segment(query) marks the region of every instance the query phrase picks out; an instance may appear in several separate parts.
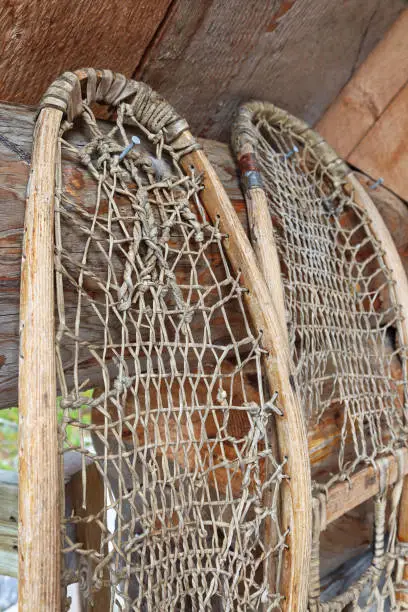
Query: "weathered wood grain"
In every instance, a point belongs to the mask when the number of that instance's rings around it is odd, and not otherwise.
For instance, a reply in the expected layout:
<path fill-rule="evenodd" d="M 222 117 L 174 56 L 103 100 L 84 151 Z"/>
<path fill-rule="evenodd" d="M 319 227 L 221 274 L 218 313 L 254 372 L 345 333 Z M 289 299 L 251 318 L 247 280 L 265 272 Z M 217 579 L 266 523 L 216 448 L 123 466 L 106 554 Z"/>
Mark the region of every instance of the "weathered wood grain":
<path fill-rule="evenodd" d="M 136 78 L 142 78 L 157 90 L 189 120 L 193 132 L 205 137 L 228 140 L 231 117 L 240 102 L 252 98 L 267 99 L 312 123 L 319 119 L 325 108 L 333 101 L 360 63 L 377 43 L 404 7 L 402 0 L 390 0 L 386 2 L 349 0 L 344 2 L 296 0 L 292 1 L 268 0 L 207 0 L 195 3 L 193 11 L 189 0 L 175 0 L 167 17 L 135 73 Z"/>
<path fill-rule="evenodd" d="M 380 480 L 380 474 L 379 470 L 375 470 L 373 466 L 367 466 L 362 470 L 353 475 L 352 483 L 345 481 L 338 483 L 331 488 L 326 510 L 326 519 L 328 524 L 335 521 L 347 512 L 361 504 L 377 494 L 379 490 Z M 400 475 L 399 473 L 398 460 L 392 454 L 382 459 L 387 475 L 386 482 L 388 486 L 395 484 Z M 403 461 L 405 461 L 406 469 L 405 474 L 408 470 L 407 460 L 408 458 L 408 453 L 407 449 L 402 449 Z"/>
<path fill-rule="evenodd" d="M 48 114 L 41 110 L 35 129 L 32 155 L 33 161 L 28 182 L 22 258 L 20 304 L 19 396 L 19 589 L 18 601 L 21 612 L 35 609 L 51 612 L 59 607 L 61 601 L 60 576 L 60 528 L 59 463 L 58 449 L 55 444 L 58 434 L 57 429 L 56 392 L 53 258 L 55 161 L 57 150 L 57 141 L 62 111 L 52 108 Z M 43 308 L 35 307 L 41 295 Z M 39 566 L 44 570 L 38 574 Z"/>
<path fill-rule="evenodd" d="M 349 0 L 345 2 L 294 0 L 202 0 L 193 4 L 188 0 L 126 0 L 119 2 L 83 0 L 73 3 L 66 0 L 48 0 L 38 3 L 27 0 L 4 2 L 0 9 L 0 38 L 3 42 L 0 64 L 0 100 L 36 104 L 48 85 L 63 71 L 87 65 L 109 68 L 128 75 L 142 75 L 188 118 L 195 133 L 214 138 L 228 139 L 231 113 L 241 101 L 253 97 L 268 99 L 313 123 L 336 97 L 362 61 L 381 39 L 385 32 L 404 8 L 404 0 L 390 0 L 386 2 Z"/>
<path fill-rule="evenodd" d="M 399 17 L 380 42 L 373 50 L 322 117 L 316 127 L 319 132 L 333 147 L 340 156 L 347 158 L 359 144 L 393 99 L 402 89 L 408 80 L 408 8 Z M 393 133 L 394 139 L 397 134 Z"/>
<path fill-rule="evenodd" d="M 67 0 L 49 0 L 38 2 L 27 0 L 17 0 L 10 2 L 3 2 L 0 11 L 0 39 L 2 43 L 2 51 L 0 59 L 0 99 L 16 102 L 37 103 L 50 83 L 65 70 L 91 65 L 118 71 L 130 76 L 137 65 L 166 13 L 171 0 L 123 0 L 116 2 L 105 0 L 78 0 L 74 2 Z"/>

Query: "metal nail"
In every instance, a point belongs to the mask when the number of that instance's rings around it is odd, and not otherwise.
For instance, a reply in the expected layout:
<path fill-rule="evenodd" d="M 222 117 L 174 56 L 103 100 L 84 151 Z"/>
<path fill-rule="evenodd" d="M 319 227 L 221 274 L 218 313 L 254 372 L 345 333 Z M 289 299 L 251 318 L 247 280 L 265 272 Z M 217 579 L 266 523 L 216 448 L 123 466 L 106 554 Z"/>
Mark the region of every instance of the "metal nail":
<path fill-rule="evenodd" d="M 119 161 L 121 161 L 134 147 L 136 145 L 140 144 L 140 139 L 136 136 L 132 136 L 131 141 L 128 145 L 124 148 L 119 157 Z"/>
<path fill-rule="evenodd" d="M 370 186 L 368 187 L 372 190 L 376 189 L 379 186 L 384 183 L 384 181 L 383 177 L 381 177 Z"/>

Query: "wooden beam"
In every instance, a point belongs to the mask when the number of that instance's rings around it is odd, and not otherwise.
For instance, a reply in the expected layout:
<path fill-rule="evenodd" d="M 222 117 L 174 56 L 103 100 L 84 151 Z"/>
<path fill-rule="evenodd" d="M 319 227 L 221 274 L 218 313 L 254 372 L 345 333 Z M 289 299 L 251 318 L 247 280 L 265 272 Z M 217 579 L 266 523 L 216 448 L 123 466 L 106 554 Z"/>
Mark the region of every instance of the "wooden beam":
<path fill-rule="evenodd" d="M 404 7 L 401 0 L 388 0 L 382 3 L 376 0 L 337 2 L 325 0 L 210 0 L 195 3 L 192 11 L 191 0 L 175 0 L 158 34 L 153 40 L 135 74 L 156 89 L 188 119 L 194 134 L 229 141 L 231 116 L 240 103 L 251 98 L 269 100 L 311 123 L 315 123 L 330 103 L 335 99 L 358 65 L 375 46 Z"/>
<path fill-rule="evenodd" d="M 408 8 L 399 17 L 383 38 L 356 72 L 317 124 L 316 129 L 336 151 L 342 157 L 347 159 L 361 142 L 391 102 L 408 82 Z M 365 166 L 356 165 L 366 171 Z M 375 177 L 382 175 L 374 172 Z"/>
<path fill-rule="evenodd" d="M 44 0 L 38 3 L 27 0 L 18 0 L 2 5 L 0 20 L 0 39 L 2 43 L 2 53 L 0 61 L 0 100 L 31 104 L 38 104 L 44 92 L 54 79 L 64 71 L 90 65 L 106 68 L 131 76 L 165 15 L 172 0 L 123 0 L 119 3 L 106 0 L 75 0 Z"/>

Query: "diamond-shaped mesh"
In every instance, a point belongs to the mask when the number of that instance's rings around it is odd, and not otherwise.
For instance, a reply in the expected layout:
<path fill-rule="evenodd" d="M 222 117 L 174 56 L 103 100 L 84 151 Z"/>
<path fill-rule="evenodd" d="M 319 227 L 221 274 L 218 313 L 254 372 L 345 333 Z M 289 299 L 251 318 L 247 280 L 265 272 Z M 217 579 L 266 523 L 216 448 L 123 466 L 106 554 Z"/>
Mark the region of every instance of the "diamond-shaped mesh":
<path fill-rule="evenodd" d="M 384 262 L 383 249 L 371 231 L 369 218 L 342 185 L 336 187 L 330 174 L 308 141 L 280 124 L 275 125 L 261 119 L 254 128 L 257 133 L 257 156 L 274 225 L 285 293 L 290 344 L 304 412 L 309 422 L 320 421 L 326 412 L 335 408 L 342 413 L 341 440 L 338 458 L 338 473 L 352 473 L 358 466 L 398 447 L 407 434 L 405 347 L 398 346 L 394 339 L 400 335 L 401 313 L 395 301 L 391 274 Z M 286 157 L 295 147 L 299 150 Z"/>
<path fill-rule="evenodd" d="M 328 420 L 337 425 L 337 444 L 332 446 L 331 470 L 321 470 L 314 474 L 316 495 L 320 494 L 318 508 L 335 483 L 348 479 L 364 466 L 373 465 L 378 469 L 378 461 L 407 445 L 408 436 L 407 369 L 407 352 L 402 331 L 403 318 L 395 293 L 395 284 L 382 247 L 372 230 L 367 212 L 359 205 L 347 180 L 344 166 L 319 136 L 310 130 L 307 125 L 272 105 L 253 102 L 242 108 L 236 122 L 233 144 L 239 158 L 253 151 L 255 174 L 259 171 L 273 223 L 284 291 L 286 321 L 296 381 L 309 430 L 316 430 Z M 310 607 L 314 610 L 377 610 L 396 609 L 395 582 L 391 579 L 397 559 L 402 562 L 405 558 L 396 539 L 397 512 L 402 485 L 400 480 L 393 494 L 389 520 L 385 518 L 386 495 L 383 490 L 376 501 L 375 554 L 370 568 L 360 581 L 333 601 L 322 603 L 319 596 L 319 540 L 324 524 L 319 513 L 315 514 Z M 246 176 L 250 189 L 254 168 Z M 258 177 L 252 186 L 260 187 Z M 402 584 L 402 572 L 397 580 Z"/>
<path fill-rule="evenodd" d="M 62 153 L 82 164 L 87 181 L 94 184 L 94 197 L 83 201 L 80 193 L 66 187 L 63 169 L 58 168 L 56 215 L 56 281 L 58 306 L 57 359 L 62 411 L 61 452 L 65 455 L 74 450 L 82 455 L 82 509 L 67 507 L 64 522 L 64 583 L 80 581 L 83 596 L 90 602 L 106 585 L 111 589 L 112 605 L 121 610 L 238 610 L 281 609 L 280 579 L 286 534 L 279 517 L 280 486 L 284 475 L 275 440 L 265 433 L 273 423 L 273 397 L 263 383 L 261 337 L 253 333 L 244 303 L 245 287 L 232 271 L 224 251 L 220 230 L 210 222 L 200 202 L 201 178 L 192 167 L 187 175 L 181 169 L 176 152 L 164 142 L 163 133 L 152 134 L 135 119 L 130 104 L 119 104 L 116 122 L 109 132 L 98 125 L 90 107 L 84 103 L 84 111 L 74 127 L 80 129 L 80 140 L 73 141 L 65 134 L 72 126 L 66 123 L 61 128 Z M 99 507 L 88 510 L 91 467 L 101 488 Z M 75 540 L 82 529 L 98 533 L 97 545 Z M 143 141 L 120 160 L 119 156 L 135 132 Z M 92 397 L 84 392 L 93 387 Z"/>

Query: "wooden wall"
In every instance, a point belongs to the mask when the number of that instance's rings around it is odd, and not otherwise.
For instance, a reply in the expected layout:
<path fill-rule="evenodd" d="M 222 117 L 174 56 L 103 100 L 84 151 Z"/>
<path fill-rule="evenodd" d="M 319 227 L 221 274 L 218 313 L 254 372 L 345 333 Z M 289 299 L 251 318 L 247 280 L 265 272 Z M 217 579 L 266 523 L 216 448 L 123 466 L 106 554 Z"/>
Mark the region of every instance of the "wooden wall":
<path fill-rule="evenodd" d="M 42 0 L 2 0 L 0 10 L 0 100 L 36 105 L 49 83 L 62 71 L 89 65 L 110 69 L 145 80 L 164 95 L 188 119 L 196 135 L 228 140 L 231 117 L 239 102 L 254 97 L 271 100 L 312 123 L 316 122 L 404 7 L 404 0 L 205 0 Z"/>
<path fill-rule="evenodd" d="M 407 145 L 408 127 L 408 7 L 397 19 L 381 41 L 370 54 L 325 113 L 318 123 L 317 130 L 349 164 L 362 170 L 375 181 L 380 177 L 386 186 L 408 202 L 408 149 Z"/>

